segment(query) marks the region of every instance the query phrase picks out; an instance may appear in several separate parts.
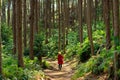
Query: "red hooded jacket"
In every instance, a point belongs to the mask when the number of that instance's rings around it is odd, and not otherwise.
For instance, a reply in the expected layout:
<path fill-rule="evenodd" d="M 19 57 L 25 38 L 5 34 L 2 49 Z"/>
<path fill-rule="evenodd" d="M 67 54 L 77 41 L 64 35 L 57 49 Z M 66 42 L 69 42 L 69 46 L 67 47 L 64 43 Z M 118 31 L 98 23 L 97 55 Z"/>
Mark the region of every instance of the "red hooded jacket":
<path fill-rule="evenodd" d="M 58 54 L 58 64 L 63 64 L 63 56 L 60 54 Z"/>

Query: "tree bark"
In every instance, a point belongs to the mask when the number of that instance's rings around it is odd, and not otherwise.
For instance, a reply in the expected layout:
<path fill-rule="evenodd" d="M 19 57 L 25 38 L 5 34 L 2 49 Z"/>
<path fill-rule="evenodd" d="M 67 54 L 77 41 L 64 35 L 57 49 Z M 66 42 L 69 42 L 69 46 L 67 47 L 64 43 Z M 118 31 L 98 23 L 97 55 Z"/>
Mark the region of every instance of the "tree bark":
<path fill-rule="evenodd" d="M 33 60 L 34 60 L 34 56 L 33 47 L 34 43 L 33 45 L 34 35 L 34 25 L 35 21 L 34 16 L 34 7 L 35 1 L 34 0 L 30 0 L 30 59 Z"/>
<path fill-rule="evenodd" d="M 88 22 L 87 21 L 86 18 L 87 20 L 86 15 L 87 8 L 86 5 L 86 0 L 84 0 L 84 23 Z"/>
<path fill-rule="evenodd" d="M 47 7 L 48 9 L 47 1 L 44 1 L 44 8 L 45 12 L 44 10 L 45 15 L 44 13 L 45 17 L 44 15 L 45 28 L 45 32 L 46 36 L 45 41 L 46 45 L 48 42 L 48 14 Z"/>
<path fill-rule="evenodd" d="M 17 40 L 16 36 L 17 38 L 16 31 L 16 0 L 11 1 L 14 3 L 12 3 L 13 5 L 12 4 L 13 8 L 12 20 L 13 32 L 13 43 L 14 45 L 13 50 L 13 54 L 16 54 L 17 41 L 16 38 Z"/>
<path fill-rule="evenodd" d="M 26 4 L 26 0 L 24 0 L 24 16 L 23 14 L 24 18 L 23 22 L 24 34 L 24 48 L 28 47 L 27 46 L 27 41 L 26 43 L 27 39 L 26 40 L 27 33 L 26 35 L 27 29 L 26 31 L 27 25 L 27 20 L 26 22 L 27 15 Z"/>
<path fill-rule="evenodd" d="M 94 14 L 95 18 L 95 22 L 94 20 L 95 24 L 94 22 L 95 26 L 95 31 L 96 29 L 96 22 L 99 20 L 97 16 L 98 9 L 97 11 L 98 5 L 98 0 L 95 0 L 95 16 Z"/>
<path fill-rule="evenodd" d="M 58 32 L 59 30 L 59 34 L 58 45 L 58 49 L 60 52 L 61 48 L 61 31 L 60 20 L 61 16 L 60 18 L 60 0 L 58 0 L 57 4 L 58 2 L 58 14 L 59 18 L 58 23 L 58 30 L 59 28 Z"/>
<path fill-rule="evenodd" d="M 34 12 L 34 19 L 35 23 L 34 30 L 36 31 L 34 31 L 36 35 L 38 32 L 38 0 L 35 0 L 35 2 L 34 9 L 35 7 Z"/>
<path fill-rule="evenodd" d="M 87 26 L 88 32 L 88 36 L 90 43 L 92 56 L 94 53 L 94 49 L 92 36 L 92 30 L 91 21 L 92 23 L 91 16 L 91 0 L 87 0 Z"/>
<path fill-rule="evenodd" d="M 1 19 L 2 23 L 6 23 L 6 11 L 5 0 L 2 0 L 2 15 Z"/>
<path fill-rule="evenodd" d="M 109 0 L 105 0 L 103 6 L 104 4 L 104 9 L 103 7 L 104 11 L 103 9 L 104 13 L 104 18 L 106 29 L 106 50 L 109 50 L 111 46 L 110 33 L 110 11 Z"/>
<path fill-rule="evenodd" d="M 63 22 L 64 20 L 63 25 L 63 53 L 65 54 L 66 53 L 65 49 L 66 43 L 65 45 L 66 40 L 65 42 L 65 34 L 66 36 L 65 31 L 65 30 L 67 26 L 67 22 L 66 15 L 67 17 L 66 12 L 66 7 L 67 3 L 66 5 L 67 1 L 65 0 L 63 2 L 63 12 L 64 10 L 63 15 Z"/>
<path fill-rule="evenodd" d="M 0 75 L 2 75 L 2 46 L 1 48 L 2 44 L 1 41 L 2 43 L 1 34 L 1 14 L 2 10 L 1 12 L 2 9 L 1 4 L 1 0 L 0 1 Z"/>
<path fill-rule="evenodd" d="M 16 0 L 16 4 L 17 8 L 16 6 L 17 10 L 17 18 L 16 16 L 17 20 L 17 39 L 18 53 L 18 67 L 24 67 L 23 58 L 22 45 L 22 0 Z"/>
<path fill-rule="evenodd" d="M 38 30 L 38 33 L 40 33 L 40 25 L 39 24 L 42 19 L 41 18 L 41 13 L 42 7 L 41 6 L 41 2 L 42 1 L 38 0 L 37 7 L 37 11 L 38 9 L 37 13 L 38 21 L 37 20 L 38 24 L 37 22 L 38 29 L 37 27 Z"/>
<path fill-rule="evenodd" d="M 119 38 L 119 0 L 113 0 L 113 9 L 114 11 L 113 12 L 114 16 L 113 14 L 114 22 L 114 26 L 113 24 L 114 28 L 114 41 L 115 47 L 114 60 L 114 80 L 118 80 L 118 74 L 117 76 L 118 66 L 118 57 L 117 46 L 119 46 L 119 41 L 120 43 Z"/>
<path fill-rule="evenodd" d="M 7 10 L 8 14 L 8 18 L 7 21 L 8 19 L 7 23 L 8 21 L 8 26 L 10 26 L 10 10 L 11 0 L 8 0 L 8 12 Z"/>
<path fill-rule="evenodd" d="M 81 44 L 83 41 L 83 33 L 82 20 L 82 0 L 78 0 L 78 14 L 79 26 L 79 38 Z"/>

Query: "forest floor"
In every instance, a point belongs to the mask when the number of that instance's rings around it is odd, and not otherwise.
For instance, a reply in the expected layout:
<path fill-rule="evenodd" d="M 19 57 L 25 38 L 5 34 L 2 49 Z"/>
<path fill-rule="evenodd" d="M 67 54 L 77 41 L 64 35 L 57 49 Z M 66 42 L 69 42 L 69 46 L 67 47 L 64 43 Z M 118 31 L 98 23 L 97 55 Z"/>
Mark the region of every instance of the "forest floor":
<path fill-rule="evenodd" d="M 71 80 L 72 75 L 73 75 L 75 70 L 74 69 L 75 66 L 77 62 L 75 60 L 69 61 L 65 61 L 64 63 L 61 71 L 59 70 L 58 69 L 57 59 L 56 61 L 51 60 L 47 60 L 52 67 L 51 69 L 45 69 L 44 72 L 47 77 L 47 79 L 45 80 Z"/>
<path fill-rule="evenodd" d="M 69 61 L 65 61 L 63 65 L 63 67 L 61 71 L 59 70 L 58 69 L 57 59 L 56 61 L 52 60 L 47 60 L 48 62 L 52 67 L 51 69 L 45 69 L 44 72 L 47 77 L 45 80 L 71 80 L 72 75 L 74 74 L 76 65 L 77 65 L 77 61 L 75 60 Z M 89 72 L 90 73 L 85 74 L 84 76 L 77 79 L 78 80 L 107 80 L 107 76 L 109 76 L 107 74 L 95 75 L 94 75 Z"/>
<path fill-rule="evenodd" d="M 91 72 L 88 73 L 84 75 L 84 76 L 77 79 L 78 80 L 109 80 L 107 78 L 108 74 L 95 75 L 91 74 Z"/>

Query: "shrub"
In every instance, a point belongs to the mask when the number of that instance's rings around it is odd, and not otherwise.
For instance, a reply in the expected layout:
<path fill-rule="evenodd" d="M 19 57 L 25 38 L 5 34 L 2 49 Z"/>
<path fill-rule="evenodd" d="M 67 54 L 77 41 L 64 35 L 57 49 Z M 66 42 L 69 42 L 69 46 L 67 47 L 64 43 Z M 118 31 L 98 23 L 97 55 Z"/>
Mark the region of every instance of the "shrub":
<path fill-rule="evenodd" d="M 85 62 L 90 58 L 91 52 L 89 42 L 87 38 L 84 42 L 84 43 L 81 44 L 81 47 L 78 47 L 77 50 L 78 55 L 80 63 L 81 62 Z"/>
<path fill-rule="evenodd" d="M 11 38 L 12 40 L 12 27 L 8 27 L 7 24 L 3 23 L 1 26 L 1 31 L 2 35 L 1 33 L 2 41 L 2 42 L 4 45 L 8 43 Z"/>
<path fill-rule="evenodd" d="M 19 68 L 17 65 L 17 60 L 11 55 L 7 56 L 9 55 L 4 54 L 3 57 L 3 63 L 4 61 L 3 66 L 3 77 L 1 77 L 5 80 L 36 80 L 35 76 L 38 75 L 39 75 L 39 76 L 44 78 L 44 74 L 41 70 L 42 68 L 41 67 L 37 62 L 37 58 L 33 59 L 35 60 L 30 60 L 29 57 L 25 57 L 24 60 L 25 64 L 25 68 Z M 46 64 L 48 65 L 47 62 Z"/>
<path fill-rule="evenodd" d="M 101 64 L 103 63 L 103 59 L 104 58 L 101 57 L 97 58 L 97 59 L 94 64 L 92 71 L 92 73 L 97 75 L 103 72 L 104 70 L 103 66 Z"/>
<path fill-rule="evenodd" d="M 90 72 L 92 69 L 93 65 L 95 61 L 95 58 L 93 57 L 89 59 L 88 62 L 84 63 L 81 63 L 80 66 L 79 64 L 75 73 L 72 77 L 72 80 L 75 80 L 79 77 L 84 76 L 84 74 Z"/>

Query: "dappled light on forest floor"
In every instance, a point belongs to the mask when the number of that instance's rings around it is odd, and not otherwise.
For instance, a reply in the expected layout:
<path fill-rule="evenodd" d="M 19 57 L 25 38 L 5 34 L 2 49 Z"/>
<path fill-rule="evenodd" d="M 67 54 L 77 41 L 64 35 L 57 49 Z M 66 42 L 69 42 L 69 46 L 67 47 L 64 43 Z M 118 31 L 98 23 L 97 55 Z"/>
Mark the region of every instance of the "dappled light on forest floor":
<path fill-rule="evenodd" d="M 44 70 L 45 74 L 48 78 L 47 80 L 71 80 L 71 78 L 74 73 L 72 62 L 73 62 L 73 64 L 77 63 L 75 61 L 67 62 L 64 63 L 61 71 L 58 70 L 58 66 L 57 61 L 49 61 L 49 62 L 53 68 L 54 69 L 48 69 Z"/>
<path fill-rule="evenodd" d="M 88 73 L 82 77 L 81 77 L 76 80 L 107 80 L 108 78 L 107 79 L 107 74 L 102 74 L 98 76 L 99 75 L 94 75 L 90 73 L 92 72 L 90 72 Z"/>

